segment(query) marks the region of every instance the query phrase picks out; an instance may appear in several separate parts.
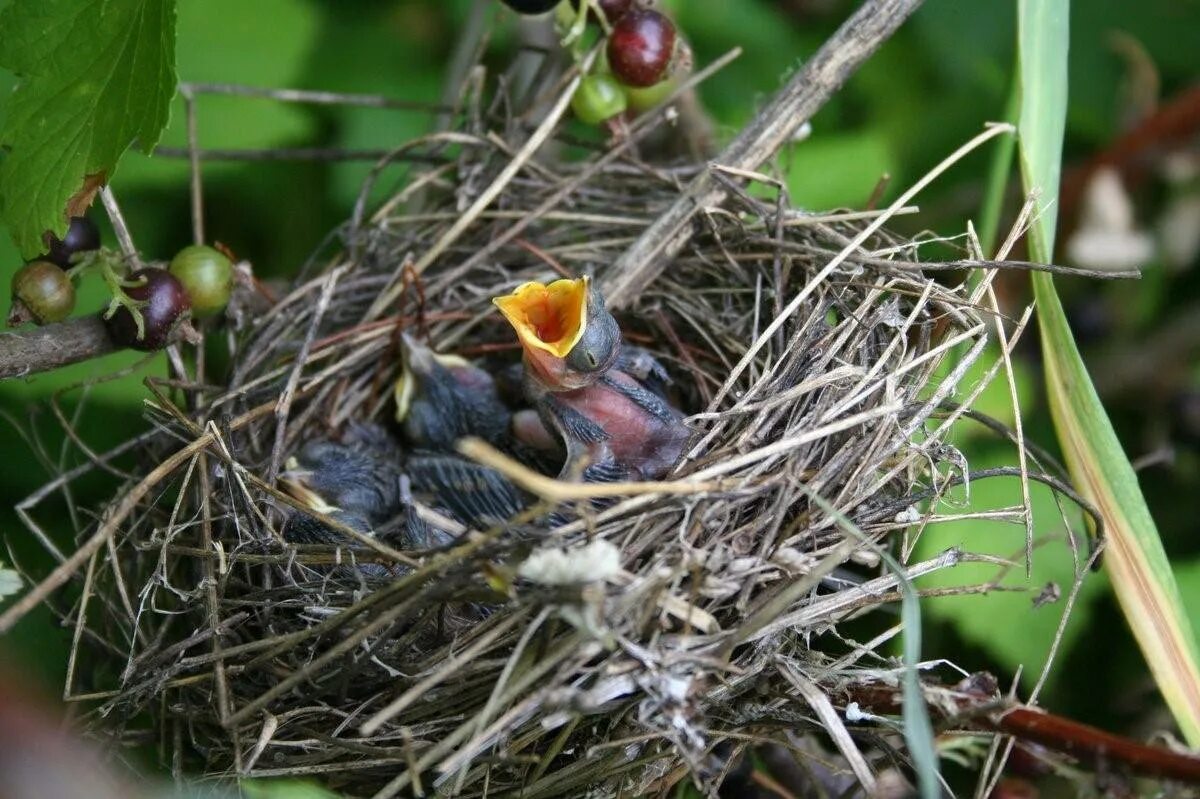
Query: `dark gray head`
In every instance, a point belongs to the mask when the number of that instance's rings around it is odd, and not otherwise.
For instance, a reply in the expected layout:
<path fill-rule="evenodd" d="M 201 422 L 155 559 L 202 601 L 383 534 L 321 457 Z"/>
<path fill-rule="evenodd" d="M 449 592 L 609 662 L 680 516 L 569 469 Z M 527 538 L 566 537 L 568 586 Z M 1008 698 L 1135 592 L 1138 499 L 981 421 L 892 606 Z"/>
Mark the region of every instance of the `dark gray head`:
<path fill-rule="evenodd" d="M 587 303 L 587 320 L 582 337 L 569 352 L 564 360 L 571 370 L 587 374 L 600 373 L 608 370 L 615 364 L 620 352 L 621 336 L 617 321 L 607 309 L 603 297 L 593 284 L 589 288 Z"/>
<path fill-rule="evenodd" d="M 491 376 L 460 357 L 436 353 L 406 334 L 402 338 L 403 370 L 395 388 L 397 418 L 411 446 L 452 452 L 456 440 L 469 435 L 479 436 L 493 442 L 506 432 L 509 412 L 500 400 Z"/>
<path fill-rule="evenodd" d="M 328 513 L 338 509 L 376 522 L 385 520 L 395 513 L 400 504 L 399 492 L 400 462 L 397 458 L 377 458 L 357 447 L 325 440 L 317 440 L 306 444 L 295 459 L 295 469 L 289 464 L 289 481 L 291 493 L 314 510 Z"/>

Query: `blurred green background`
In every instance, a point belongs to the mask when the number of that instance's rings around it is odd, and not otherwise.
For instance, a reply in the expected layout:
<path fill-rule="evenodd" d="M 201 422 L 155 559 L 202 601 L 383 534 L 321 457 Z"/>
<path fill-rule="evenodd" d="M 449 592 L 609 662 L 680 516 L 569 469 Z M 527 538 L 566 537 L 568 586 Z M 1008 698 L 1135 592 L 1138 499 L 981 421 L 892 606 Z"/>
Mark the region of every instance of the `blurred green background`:
<path fill-rule="evenodd" d="M 1194 619 L 1200 616 L 1200 281 L 1196 252 L 1178 244 L 1200 225 L 1198 109 L 1194 95 L 1200 75 L 1196 35 L 1200 28 L 1200 3 L 1195 0 L 1091 0 L 1075 4 L 1070 58 L 1071 96 L 1067 137 L 1067 174 L 1108 153 L 1131 130 L 1147 130 L 1121 169 L 1133 208 L 1132 227 L 1153 242 L 1142 281 L 1132 282 L 1063 281 L 1059 289 L 1130 459 L 1148 459 L 1141 480 Z M 882 198 L 893 197 L 985 124 L 1003 117 L 1012 86 L 1015 3 L 929 0 L 814 121 L 810 139 L 791 145 L 780 159 L 793 201 L 812 208 L 865 205 L 883 175 L 891 176 Z M 441 95 L 445 65 L 470 10 L 470 0 L 180 0 L 178 58 L 180 79 L 364 93 L 435 103 Z M 46 557 L 19 524 L 11 506 L 44 482 L 55 465 L 76 463 L 47 400 L 66 387 L 140 364 L 132 373 L 65 394 L 60 403 L 94 450 L 104 450 L 141 429 L 142 377 L 165 372 L 162 359 L 119 355 L 49 375 L 0 385 L 0 532 L 17 561 L 38 573 Z M 370 163 L 211 163 L 204 170 L 208 234 L 251 261 L 260 277 L 287 278 L 349 210 Z M 738 45 L 745 54 L 703 86 L 703 99 L 727 139 L 853 8 L 846 0 L 676 0 L 667 3 L 702 65 Z M 929 602 L 925 656 L 948 657 L 967 669 L 989 668 L 1007 685 L 1020 670 L 1025 691 L 1035 683 L 1061 618 L 1063 601 L 1035 608 L 1031 600 L 1048 581 L 1070 591 L 1073 567 L 1062 516 L 1048 491 L 1034 490 L 1038 546 L 1032 580 L 1017 572 L 1004 580 L 1025 590 Z M 1053 710 L 1132 735 L 1171 725 L 1101 572 L 1081 592 L 1042 702 Z M 204 96 L 199 99 L 199 136 L 205 148 L 332 147 L 385 149 L 429 130 L 434 118 L 427 112 L 291 105 L 246 98 Z M 186 161 L 128 153 L 112 183 L 141 251 L 165 259 L 191 240 Z M 992 152 L 971 155 L 919 199 L 923 214 L 900 221 L 904 233 L 959 234 L 980 211 Z M 53 690 L 60 689 L 67 636 L 44 612 L 30 616 L 0 647 Z M 917 557 L 955 545 L 1013 556 L 1023 548 L 1023 528 L 973 520 L 931 527 L 917 544 Z M 1043 399 L 1034 330 L 1027 335 L 1016 364 L 1026 435 L 1056 450 Z M 1013 450 L 981 430 L 965 428 L 958 441 L 974 468 L 1013 463 Z M 961 509 L 1019 503 L 1019 484 L 1010 480 L 976 482 Z M 493 2 L 489 63 L 504 64 L 515 46 L 514 16 Z M 1019 315 L 1028 299 L 1026 277 L 999 279 L 997 289 L 1011 314 Z M 999 418 L 1013 419 L 1003 378 L 985 393 L 984 409 Z M 1155 130 L 1155 113 L 1173 103 L 1191 110 L 1183 129 Z M 1060 242 L 1080 225 L 1081 203 L 1063 194 Z M 183 105 L 179 99 L 163 145 L 185 145 Z M 83 508 L 105 495 L 105 478 L 83 482 L 75 498 Z M 38 518 L 60 543 L 70 539 L 70 519 L 42 513 Z M 0 239 L 0 263 L 9 275 L 21 261 L 6 235 Z M 992 578 L 994 570 L 961 570 L 939 584 Z M 101 307 L 100 288 L 94 282 L 83 291 L 81 309 Z M 1010 192 L 1004 218 L 1009 221 L 1021 198 Z"/>

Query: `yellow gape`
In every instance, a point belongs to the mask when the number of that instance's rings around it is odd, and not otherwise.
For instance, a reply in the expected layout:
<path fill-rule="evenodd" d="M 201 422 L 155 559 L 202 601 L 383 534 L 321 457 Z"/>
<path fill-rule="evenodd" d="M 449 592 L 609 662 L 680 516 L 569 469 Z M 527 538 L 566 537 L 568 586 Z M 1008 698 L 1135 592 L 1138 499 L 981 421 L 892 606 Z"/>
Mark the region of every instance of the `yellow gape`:
<path fill-rule="evenodd" d="M 510 294 L 492 299 L 494 303 L 513 326 L 522 342 L 527 347 L 544 351 L 559 358 L 566 357 L 583 336 L 586 326 L 590 277 L 576 279 L 561 279 L 548 284 L 533 282 L 523 284 Z"/>

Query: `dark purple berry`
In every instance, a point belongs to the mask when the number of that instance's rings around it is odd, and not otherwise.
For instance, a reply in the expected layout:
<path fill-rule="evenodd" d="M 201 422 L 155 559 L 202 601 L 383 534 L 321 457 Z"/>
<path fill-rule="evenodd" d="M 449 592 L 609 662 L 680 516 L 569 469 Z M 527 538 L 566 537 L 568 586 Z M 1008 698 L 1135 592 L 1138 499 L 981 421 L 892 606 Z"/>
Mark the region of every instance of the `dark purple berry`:
<path fill-rule="evenodd" d="M 501 0 L 504 4 L 521 14 L 532 15 L 545 13 L 551 10 L 558 4 L 559 0 Z"/>
<path fill-rule="evenodd" d="M 13 276 L 11 284 L 13 305 L 10 324 L 31 320 L 40 325 L 60 321 L 69 316 L 75 306 L 75 290 L 72 281 L 58 265 L 45 260 L 35 260 L 21 267 Z"/>
<path fill-rule="evenodd" d="M 611 71 L 623 84 L 635 87 L 647 87 L 658 83 L 667 77 L 674 53 L 676 40 L 676 29 L 671 20 L 656 11 L 645 9 L 629 11 L 614 24 L 607 44 L 607 55 Z"/>
<path fill-rule="evenodd" d="M 598 0 L 597 4 L 604 13 L 607 19 L 610 23 L 614 23 L 629 12 L 633 4 L 632 0 Z"/>
<path fill-rule="evenodd" d="M 122 306 L 106 321 L 108 331 L 114 342 L 122 346 L 144 351 L 154 351 L 162 348 L 168 344 L 176 327 L 189 316 L 190 302 L 182 284 L 166 270 L 150 268 L 136 271 L 129 276 L 128 282 L 140 284 L 125 288 L 126 295 L 133 300 L 146 303 L 140 307 L 144 328 L 144 337 L 139 339 L 137 323 L 129 308 Z"/>
<path fill-rule="evenodd" d="M 61 240 L 49 233 L 46 234 L 44 239 L 48 249 L 46 259 L 65 269 L 72 264 L 72 256 L 76 253 L 98 250 L 100 243 L 100 236 L 97 227 L 86 217 L 71 217 L 67 231 Z"/>
<path fill-rule="evenodd" d="M 629 11 L 633 6 L 633 0 L 596 0 L 595 5 L 604 13 L 605 17 L 610 24 L 614 23 Z M 579 0 L 572 0 L 572 5 L 577 11 L 579 7 Z"/>

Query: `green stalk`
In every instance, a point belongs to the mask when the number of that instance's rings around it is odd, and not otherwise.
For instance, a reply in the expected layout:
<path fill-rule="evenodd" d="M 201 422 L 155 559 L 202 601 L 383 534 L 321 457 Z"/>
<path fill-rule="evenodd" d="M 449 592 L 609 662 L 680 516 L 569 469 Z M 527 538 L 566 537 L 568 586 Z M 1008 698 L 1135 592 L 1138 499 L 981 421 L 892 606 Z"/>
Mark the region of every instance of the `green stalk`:
<path fill-rule="evenodd" d="M 1038 314 L 1049 403 L 1056 431 L 1072 478 L 1081 494 L 1097 507 L 1103 519 L 1107 546 L 1106 563 L 1117 598 L 1160 690 L 1189 745 L 1200 746 L 1200 672 L 1195 635 L 1183 607 L 1176 581 L 1134 472 L 1084 366 L 1049 273 L 1035 273 L 1032 279 Z M 1041 211 L 1029 231 L 1030 258 L 1049 263 L 1053 253 L 1062 146 L 1066 112 L 1069 0 L 1019 0 L 1019 44 L 1021 96 L 1019 125 L 1021 165 L 1026 191 L 1039 192 Z"/>

